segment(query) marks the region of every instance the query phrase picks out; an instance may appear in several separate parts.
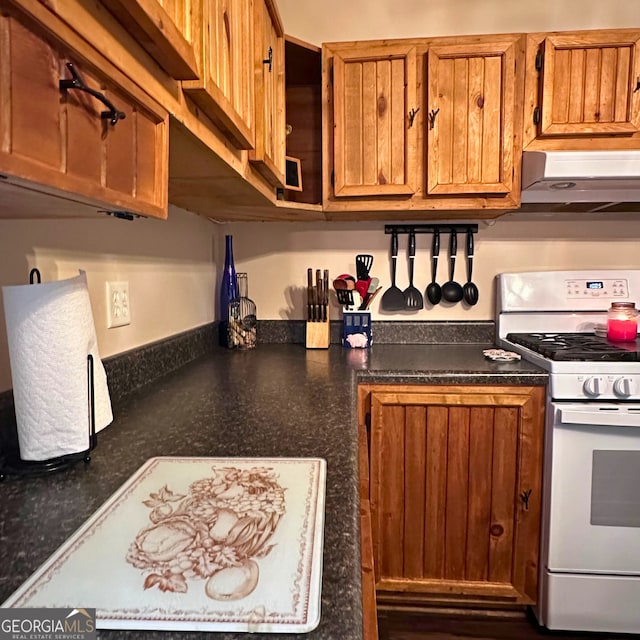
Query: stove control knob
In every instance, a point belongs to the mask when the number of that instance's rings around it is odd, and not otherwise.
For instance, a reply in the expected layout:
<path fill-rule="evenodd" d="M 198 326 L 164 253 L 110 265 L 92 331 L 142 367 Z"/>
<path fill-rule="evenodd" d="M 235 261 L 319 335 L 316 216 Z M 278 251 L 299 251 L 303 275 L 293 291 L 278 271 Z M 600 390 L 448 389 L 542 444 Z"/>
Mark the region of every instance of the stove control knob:
<path fill-rule="evenodd" d="M 630 378 L 621 377 L 615 380 L 613 386 L 613 390 L 615 395 L 622 398 L 627 398 L 631 396 L 633 391 L 632 388 L 632 382 Z"/>
<path fill-rule="evenodd" d="M 585 380 L 583 384 L 583 389 L 585 393 L 588 397 L 595 398 L 600 395 L 600 379 L 595 377 L 590 377 Z"/>

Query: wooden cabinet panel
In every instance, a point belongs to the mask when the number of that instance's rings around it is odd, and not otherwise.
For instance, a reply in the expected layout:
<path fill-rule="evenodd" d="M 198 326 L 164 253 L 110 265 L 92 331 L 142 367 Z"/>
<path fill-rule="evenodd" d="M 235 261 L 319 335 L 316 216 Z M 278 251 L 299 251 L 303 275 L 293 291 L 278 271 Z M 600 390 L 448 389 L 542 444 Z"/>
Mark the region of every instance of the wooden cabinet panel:
<path fill-rule="evenodd" d="M 369 500 L 369 459 L 366 427 L 363 423 L 358 425 L 358 463 L 360 494 L 360 522 L 361 544 L 362 605 L 363 613 L 362 617 L 363 633 L 363 640 L 378 640 L 377 613 L 375 587 L 375 576 L 373 554 L 373 548 L 370 505 Z"/>
<path fill-rule="evenodd" d="M 266 180 L 275 186 L 284 187 L 286 146 L 285 141 L 285 68 L 284 31 L 274 0 L 255 0 L 255 53 L 254 57 L 255 81 L 255 149 L 249 152 L 250 161 Z"/>
<path fill-rule="evenodd" d="M 537 567 L 540 514 L 544 388 L 534 387 L 403 387 L 397 391 L 389 386 L 371 388 L 371 415 L 370 498 L 377 591 L 380 598 L 401 593 L 421 602 L 470 601 L 534 604 L 537 592 Z"/>
<path fill-rule="evenodd" d="M 427 190 L 429 194 L 509 193 L 513 187 L 514 156 L 513 151 L 514 115 L 516 105 L 516 60 L 514 40 L 487 44 L 431 46 L 428 51 L 428 89 Z"/>
<path fill-rule="evenodd" d="M 19 13 L 6 11 L 0 17 L 0 48 L 6 55 L 3 59 L 3 71 L 0 75 L 0 171 L 12 180 L 28 182 L 50 188 L 52 193 L 64 192 L 68 198 L 86 202 L 98 208 L 121 210 L 164 218 L 167 214 L 168 114 L 138 89 L 127 90 L 112 80 L 105 67 L 99 67 L 99 54 L 90 62 L 76 54 Z M 114 124 L 101 116 L 108 108 L 99 98 L 77 88 L 59 88 L 60 80 L 72 78 L 69 63 L 85 87 L 97 92 L 125 115 Z"/>
<path fill-rule="evenodd" d="M 15 158 L 36 156 L 38 163 L 59 171 L 63 161 L 60 137 L 62 112 L 59 107 L 60 95 L 56 86 L 62 72 L 59 57 L 50 45 L 15 19 L 1 18 L 3 27 L 2 36 L 4 46 L 9 48 L 10 64 L 3 58 L 2 123 L 2 152 L 12 152 Z M 49 131 L 53 135 L 43 136 L 42 131 Z"/>
<path fill-rule="evenodd" d="M 334 191 L 336 196 L 411 195 L 415 190 L 416 128 L 408 114 L 416 107 L 416 48 L 403 45 L 389 46 L 374 48 L 363 47 L 352 54 L 335 54 L 333 63 L 334 155 Z"/>
<path fill-rule="evenodd" d="M 637 132 L 640 127 L 640 99 L 635 91 L 640 71 L 640 32 L 623 35 L 615 32 L 593 34 L 557 34 L 546 37 L 540 46 L 541 94 L 539 136 L 554 136 L 629 135 Z"/>
<path fill-rule="evenodd" d="M 522 146 L 522 100 L 524 85 L 524 37 L 518 33 L 501 35 L 411 39 L 391 41 L 332 43 L 323 46 L 323 207 L 330 219 L 441 219 L 498 216 L 494 211 L 520 206 L 520 166 Z"/>
<path fill-rule="evenodd" d="M 155 59 L 158 64 L 174 78 L 181 80 L 197 79 L 199 75 L 195 49 L 200 25 L 194 19 L 194 4 L 199 0 L 105 0 L 104 4 L 136 39 L 139 44 Z"/>
<path fill-rule="evenodd" d="M 255 144 L 253 79 L 254 65 L 253 0 L 202 0 L 196 21 L 201 25 L 201 41 L 198 48 L 200 55 L 200 79 L 181 82 L 183 90 L 225 133 L 238 149 L 253 149 Z"/>

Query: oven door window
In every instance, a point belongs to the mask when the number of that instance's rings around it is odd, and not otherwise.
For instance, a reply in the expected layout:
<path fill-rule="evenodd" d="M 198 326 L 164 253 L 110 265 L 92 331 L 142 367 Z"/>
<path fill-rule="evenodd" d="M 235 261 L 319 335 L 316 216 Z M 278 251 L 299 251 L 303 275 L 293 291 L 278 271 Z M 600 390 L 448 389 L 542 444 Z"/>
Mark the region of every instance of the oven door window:
<path fill-rule="evenodd" d="M 592 461 L 591 514 L 591 525 L 619 527 L 640 527 L 640 451 L 594 450 Z"/>

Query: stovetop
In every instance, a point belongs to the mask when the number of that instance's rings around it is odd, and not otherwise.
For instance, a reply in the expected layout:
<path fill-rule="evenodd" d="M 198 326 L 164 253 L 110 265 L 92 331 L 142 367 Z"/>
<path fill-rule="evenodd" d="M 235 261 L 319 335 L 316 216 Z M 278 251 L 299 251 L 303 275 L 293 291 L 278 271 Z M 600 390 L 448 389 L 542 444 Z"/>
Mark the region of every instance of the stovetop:
<path fill-rule="evenodd" d="M 506 337 L 512 343 L 521 345 L 553 361 L 612 362 L 625 362 L 640 361 L 640 341 L 625 343 L 615 343 L 593 333 L 559 333 L 545 332 L 543 333 L 509 333 Z"/>

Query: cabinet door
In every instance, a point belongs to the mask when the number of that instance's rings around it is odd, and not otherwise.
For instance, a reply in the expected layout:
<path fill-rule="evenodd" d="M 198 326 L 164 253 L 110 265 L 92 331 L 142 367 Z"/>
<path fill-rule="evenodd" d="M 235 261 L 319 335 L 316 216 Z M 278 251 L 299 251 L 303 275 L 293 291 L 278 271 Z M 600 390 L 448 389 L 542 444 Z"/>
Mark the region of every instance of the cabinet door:
<path fill-rule="evenodd" d="M 336 196 L 367 196 L 412 195 L 415 190 L 416 128 L 409 114 L 416 108 L 416 48 L 403 45 L 390 45 L 385 47 L 361 47 L 349 53 L 335 53 L 333 63 L 334 139 L 334 192 Z"/>
<path fill-rule="evenodd" d="M 201 26 L 202 39 L 200 49 L 200 80 L 182 81 L 183 91 L 222 129 L 237 149 L 254 149 L 254 102 L 253 85 L 254 63 L 253 0 L 202 0 L 198 21 Z"/>
<path fill-rule="evenodd" d="M 536 600 L 540 505 L 542 431 L 544 390 L 540 388 L 508 387 L 434 387 L 419 391 L 371 393 L 371 450 L 370 493 L 377 591 L 381 594 L 402 592 L 425 599 L 452 598 L 486 601 L 491 598 L 512 603 L 532 603 Z"/>
<path fill-rule="evenodd" d="M 449 45 L 429 47 L 428 55 L 428 111 L 425 122 L 427 129 L 427 193 L 432 194 L 507 194 L 513 189 L 514 149 L 514 120 L 516 89 L 516 55 L 514 41 L 507 41 L 487 44 Z"/>
<path fill-rule="evenodd" d="M 541 69 L 541 94 L 539 136 L 557 136 L 628 135 L 638 132 L 640 126 L 640 94 L 637 90 L 640 71 L 640 32 L 622 37 L 614 32 L 595 34 L 557 34 L 546 38 L 542 43 L 538 65 Z"/>
<path fill-rule="evenodd" d="M 249 152 L 249 158 L 255 168 L 274 186 L 284 187 L 285 159 L 285 75 L 284 33 L 279 14 L 273 0 L 255 0 L 255 57 L 254 61 L 255 77 L 255 149 Z"/>
<path fill-rule="evenodd" d="M 198 25 L 194 20 L 194 11 L 193 4 L 198 0 L 104 0 L 105 5 L 134 37 L 139 44 L 155 59 L 158 64 L 174 78 L 187 80 L 198 78 L 198 67 L 194 48 L 197 37 Z"/>
<path fill-rule="evenodd" d="M 110 210 L 124 210 L 162 218 L 167 217 L 168 114 L 141 92 L 132 87 L 132 93 L 115 83 L 105 72 L 79 57 L 17 14 L 0 16 L 0 47 L 6 54 L 0 79 L 0 102 L 2 106 L 0 121 L 0 172 L 14 178 L 49 187 L 52 192 L 64 191 L 70 199 L 82 198 Z M 59 82 L 72 77 L 68 62 L 87 87 L 102 96 L 124 115 L 113 124 L 101 115 L 109 110 L 96 96 L 74 88 L 60 89 Z"/>

